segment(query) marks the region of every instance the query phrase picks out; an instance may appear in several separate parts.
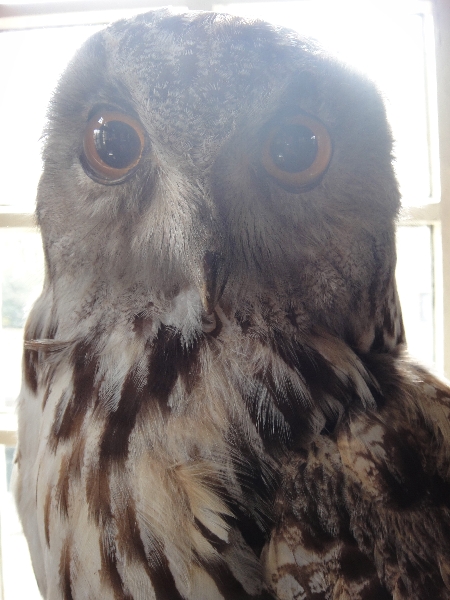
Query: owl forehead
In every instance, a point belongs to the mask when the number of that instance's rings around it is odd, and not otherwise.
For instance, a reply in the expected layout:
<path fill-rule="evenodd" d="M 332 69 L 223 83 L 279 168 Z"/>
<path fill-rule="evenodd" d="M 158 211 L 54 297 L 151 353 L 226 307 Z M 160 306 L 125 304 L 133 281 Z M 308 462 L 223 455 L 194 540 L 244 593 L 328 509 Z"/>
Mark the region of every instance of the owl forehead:
<path fill-rule="evenodd" d="M 189 129 L 190 140 L 195 129 L 203 142 L 210 137 L 217 139 L 225 137 L 235 127 L 236 121 L 251 107 L 251 113 L 266 108 L 273 93 L 277 96 L 300 73 L 306 61 L 311 72 L 311 48 L 286 32 L 282 34 L 270 25 L 260 22 L 249 22 L 227 15 L 200 13 L 181 15 L 171 15 L 161 11 L 152 11 L 133 20 L 117 24 L 104 32 L 111 70 L 132 90 L 134 104 L 148 112 L 153 126 L 163 125 L 166 132 L 171 130 L 177 134 Z"/>

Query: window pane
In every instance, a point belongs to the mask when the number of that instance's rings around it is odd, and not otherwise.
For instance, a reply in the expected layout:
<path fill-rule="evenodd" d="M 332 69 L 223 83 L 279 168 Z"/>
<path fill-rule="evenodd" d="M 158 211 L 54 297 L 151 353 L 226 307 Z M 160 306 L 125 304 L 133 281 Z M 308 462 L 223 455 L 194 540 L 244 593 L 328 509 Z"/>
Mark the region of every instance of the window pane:
<path fill-rule="evenodd" d="M 2 327 L 0 331 L 0 379 L 2 383 L 0 390 L 0 413 L 4 412 L 15 413 L 15 402 L 19 392 L 21 379 L 21 366 L 23 327 L 32 304 L 39 294 L 42 288 L 44 270 L 42 247 L 40 235 L 35 230 L 25 229 L 14 229 L 0 228 L 0 256 Z"/>
<path fill-rule="evenodd" d="M 303 35 L 315 38 L 334 55 L 365 73 L 376 83 L 383 95 L 395 140 L 395 166 L 405 206 L 421 205 L 438 201 L 437 172 L 430 172 L 431 162 L 436 152 L 436 110 L 434 96 L 434 72 L 431 57 L 434 52 L 429 5 L 425 2 L 391 0 L 387 2 L 364 0 L 302 0 L 298 2 L 265 2 L 225 4 L 216 4 L 215 9 L 248 17 L 261 18 L 298 31 Z"/>
<path fill-rule="evenodd" d="M 433 43 L 426 2 L 394 0 L 388 3 L 368 1 L 303 0 L 299 2 L 257 2 L 237 4 L 217 4 L 213 8 L 250 17 L 263 18 L 300 31 L 304 35 L 316 37 L 323 46 L 374 79 L 385 97 L 389 117 L 395 137 L 396 166 L 405 205 L 419 205 L 438 198 L 437 173 L 429 170 L 435 154 L 435 102 L 430 90 L 433 86 L 434 73 L 431 65 L 429 48 Z M 58 77 L 75 51 L 88 36 L 101 27 L 97 25 L 29 30 L 0 33 L 0 53 L 10 58 L 0 63 L 0 81 L 4 82 L 0 99 L 1 114 L 9 116 L 3 125 L 2 138 L 8 141 L 0 146 L 0 161 L 5 170 L 0 193 L 0 206 L 14 206 L 14 210 L 32 211 L 36 184 L 40 175 L 39 146 L 47 103 Z"/>
<path fill-rule="evenodd" d="M 12 492 L 6 488 L 9 482 L 10 470 L 14 449 L 0 445 L 0 475 L 2 480 L 0 487 L 1 534 L 2 550 L 2 563 L 4 594 L 5 600 L 42 600 L 36 581 L 32 567 L 26 540 L 22 532 L 22 528 L 17 513 Z"/>
<path fill-rule="evenodd" d="M 433 269 L 431 227 L 425 226 L 407 226 L 397 228 L 397 248 L 398 258 L 396 274 L 409 352 L 414 357 L 432 367 L 435 361 L 434 346 L 433 310 L 434 306 L 433 289 Z"/>
<path fill-rule="evenodd" d="M 0 207 L 10 207 L 17 212 L 33 212 L 37 185 L 41 170 L 40 152 L 42 135 L 48 103 L 53 89 L 59 77 L 73 54 L 86 38 L 99 29 L 101 26 L 84 26 L 41 29 L 0 33 L 0 79 L 2 83 L 0 97 L 0 112 L 3 116 L 2 127 L 2 143 L 0 147 L 0 163 L 2 167 L 2 178 L 0 190 Z"/>
<path fill-rule="evenodd" d="M 42 288 L 44 270 L 42 248 L 40 234 L 34 229 L 15 229 L 0 228 L 0 251 L 1 301 L 2 325 L 0 331 L 0 429 L 10 430 L 16 428 L 16 399 L 20 391 L 21 377 L 21 361 L 23 346 L 23 326 L 32 305 Z M 0 445 L 0 501 L 2 558 L 1 562 L 5 600 L 40 600 L 40 596 L 32 568 L 27 545 L 17 513 L 12 493 L 9 486 L 14 449 Z"/>

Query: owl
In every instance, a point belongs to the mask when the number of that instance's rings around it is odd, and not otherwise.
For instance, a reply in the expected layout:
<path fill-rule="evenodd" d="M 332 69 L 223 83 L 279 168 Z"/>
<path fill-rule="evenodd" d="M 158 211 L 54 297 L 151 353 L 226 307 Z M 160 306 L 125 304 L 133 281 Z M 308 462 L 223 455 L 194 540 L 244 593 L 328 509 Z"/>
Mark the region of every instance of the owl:
<path fill-rule="evenodd" d="M 408 358 L 395 282 L 395 224 L 400 196 L 392 167 L 392 141 L 382 102 L 373 84 L 324 53 L 316 44 L 267 23 L 207 12 L 174 13 L 164 9 L 117 22 L 90 38 L 61 77 L 50 107 L 36 215 L 42 234 L 46 265 L 44 290 L 33 308 L 25 332 L 22 388 L 19 399 L 19 442 L 16 460 L 16 499 L 41 594 L 46 600 L 441 600 L 450 598 L 450 388 Z"/>

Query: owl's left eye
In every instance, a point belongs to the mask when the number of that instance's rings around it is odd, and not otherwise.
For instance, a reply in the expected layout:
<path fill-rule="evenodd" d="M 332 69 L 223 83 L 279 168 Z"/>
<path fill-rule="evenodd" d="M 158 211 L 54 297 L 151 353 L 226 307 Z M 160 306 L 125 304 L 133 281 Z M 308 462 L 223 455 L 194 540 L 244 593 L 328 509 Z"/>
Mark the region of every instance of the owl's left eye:
<path fill-rule="evenodd" d="M 135 171 L 141 159 L 145 144 L 145 137 L 143 128 L 137 120 L 119 111 L 104 110 L 95 114 L 88 122 L 84 132 L 82 163 L 86 173 L 96 182 L 108 185 L 117 184 L 122 182 Z"/>
<path fill-rule="evenodd" d="M 331 158 L 332 150 L 331 140 L 327 130 L 321 122 L 312 116 L 304 114 L 297 114 L 272 127 L 265 139 L 262 154 L 262 164 L 267 173 L 276 179 L 279 184 L 289 190 L 297 191 L 308 188 L 317 183 L 328 167 Z"/>

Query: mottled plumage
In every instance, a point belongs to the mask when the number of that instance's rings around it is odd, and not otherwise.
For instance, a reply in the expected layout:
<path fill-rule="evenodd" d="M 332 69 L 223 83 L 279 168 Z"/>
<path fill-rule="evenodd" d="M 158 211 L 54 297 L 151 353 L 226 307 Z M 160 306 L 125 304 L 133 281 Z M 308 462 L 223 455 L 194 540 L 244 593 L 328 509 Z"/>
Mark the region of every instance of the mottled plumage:
<path fill-rule="evenodd" d="M 16 498 L 41 593 L 47 600 L 216 600 L 220 599 L 435 600 L 450 598 L 450 389 L 407 358 L 395 282 L 395 223 L 400 197 L 391 164 L 391 137 L 382 102 L 372 84 L 292 33 L 264 23 L 209 13 L 174 14 L 159 10 L 111 25 L 86 43 L 64 73 L 51 104 L 37 210 L 46 257 L 46 282 L 26 326 L 23 387 L 20 395 Z"/>

